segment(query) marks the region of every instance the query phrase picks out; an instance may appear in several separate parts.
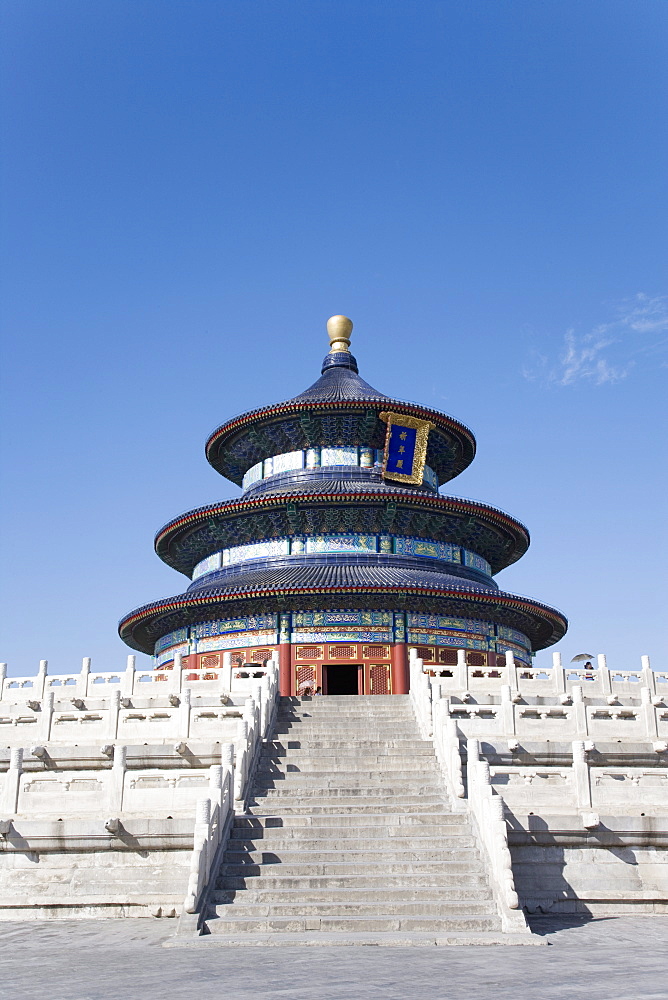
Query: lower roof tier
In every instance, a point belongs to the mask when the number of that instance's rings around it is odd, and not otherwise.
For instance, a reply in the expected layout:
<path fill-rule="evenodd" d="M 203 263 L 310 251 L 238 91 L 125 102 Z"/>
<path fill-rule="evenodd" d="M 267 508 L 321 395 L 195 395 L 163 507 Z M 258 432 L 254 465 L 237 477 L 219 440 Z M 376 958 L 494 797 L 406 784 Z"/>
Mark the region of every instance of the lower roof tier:
<path fill-rule="evenodd" d="M 126 615 L 119 624 L 119 635 L 130 647 L 148 654 L 153 653 L 156 641 L 177 629 L 230 616 L 304 611 L 326 607 L 358 609 L 392 609 L 417 613 L 442 614 L 487 621 L 519 630 L 528 637 L 534 651 L 559 642 L 567 628 L 567 621 L 559 611 L 534 601 L 488 587 L 466 585 L 461 579 L 445 574 L 405 569 L 399 572 L 376 566 L 333 565 L 324 567 L 316 580 L 311 566 L 287 566 L 278 573 L 274 570 L 252 570 L 238 575 L 225 587 L 196 590 L 149 604 Z"/>
<path fill-rule="evenodd" d="M 166 563 L 191 578 L 196 566 L 209 555 L 234 546 L 298 535 L 309 536 L 350 532 L 416 537 L 455 544 L 481 555 L 495 573 L 518 560 L 528 550 L 529 531 L 518 521 L 502 511 L 476 501 L 406 490 L 380 483 L 372 489 L 367 481 L 363 483 L 338 479 L 289 492 L 222 501 L 199 508 L 175 518 L 159 531 L 155 540 L 156 553 Z"/>

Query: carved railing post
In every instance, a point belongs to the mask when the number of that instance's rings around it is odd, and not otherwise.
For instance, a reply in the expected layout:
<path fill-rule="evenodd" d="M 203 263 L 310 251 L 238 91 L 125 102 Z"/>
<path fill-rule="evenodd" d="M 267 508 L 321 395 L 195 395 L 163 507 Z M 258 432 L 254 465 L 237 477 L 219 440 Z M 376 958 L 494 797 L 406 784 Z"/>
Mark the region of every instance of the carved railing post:
<path fill-rule="evenodd" d="M 127 656 L 126 666 L 121 686 L 121 690 L 122 696 L 128 698 L 132 697 L 134 690 L 135 664 L 136 658 L 133 654 Z"/>
<path fill-rule="evenodd" d="M 642 655 L 641 660 L 642 684 L 649 688 L 653 696 L 656 692 L 656 680 L 653 671 L 651 670 L 650 657 L 647 655 Z"/>
<path fill-rule="evenodd" d="M 465 649 L 457 649 L 456 653 L 457 657 L 457 662 L 453 679 L 456 690 L 463 691 L 468 690 L 468 683 L 466 653 Z"/>
<path fill-rule="evenodd" d="M 173 667 L 171 671 L 166 672 L 168 679 L 168 684 L 166 685 L 168 689 L 167 693 L 179 695 L 181 693 L 183 672 L 183 656 L 181 652 L 176 652 L 174 658 Z"/>
<path fill-rule="evenodd" d="M 33 695 L 35 699 L 42 699 L 45 691 L 48 665 L 48 660 L 40 660 L 39 670 L 33 686 Z"/>
<path fill-rule="evenodd" d="M 642 686 L 641 691 L 641 704 L 640 708 L 644 732 L 645 737 L 650 740 L 656 740 L 658 733 L 656 710 L 652 700 L 652 693 L 649 687 Z"/>
<path fill-rule="evenodd" d="M 223 654 L 223 663 L 220 678 L 220 685 L 221 693 L 228 695 L 231 693 L 232 681 L 232 655 L 231 651 L 225 651 Z"/>
<path fill-rule="evenodd" d="M 45 743 L 49 741 L 51 734 L 51 729 L 54 707 L 54 694 L 53 690 L 48 690 L 42 699 L 41 706 L 41 715 L 39 723 L 39 729 L 40 739 Z"/>
<path fill-rule="evenodd" d="M 612 692 L 610 672 L 607 665 L 607 659 L 605 654 L 597 654 L 597 670 L 600 689 L 604 696 L 609 696 Z"/>
<path fill-rule="evenodd" d="M 120 710 L 121 693 L 119 689 L 115 689 L 110 692 L 108 717 L 107 722 L 107 737 L 112 740 L 116 740 L 118 733 L 118 726 Z"/>
<path fill-rule="evenodd" d="M 84 657 L 82 661 L 81 671 L 77 680 L 75 691 L 77 698 L 86 699 L 88 688 L 88 680 L 90 672 L 91 662 L 91 657 Z"/>
<path fill-rule="evenodd" d="M 553 665 L 552 669 L 553 677 L 553 688 L 556 695 L 566 694 L 566 683 L 565 672 L 562 663 L 562 657 L 560 652 L 553 652 L 552 657 Z"/>
<path fill-rule="evenodd" d="M 108 807 L 112 815 L 117 816 L 122 812 L 127 761 L 127 746 L 115 746 L 113 753 L 113 761 L 110 778 L 109 787 Z"/>
<path fill-rule="evenodd" d="M 191 715 L 191 689 L 187 687 L 182 689 L 180 697 L 179 714 L 179 731 L 183 739 L 190 737 Z"/>
<path fill-rule="evenodd" d="M 586 708 L 583 698 L 583 690 L 581 685 L 573 685 L 571 691 L 574 727 L 576 735 L 584 737 L 588 734 L 588 725 Z"/>
<path fill-rule="evenodd" d="M 12 748 L 10 751 L 10 759 L 8 771 L 6 772 L 3 793 L 2 797 L 3 801 L 3 812 L 10 814 L 14 814 L 17 812 L 21 778 L 23 767 L 23 760 L 24 752 L 23 748 Z"/>
<path fill-rule="evenodd" d="M 501 722 L 503 734 L 506 738 L 513 737 L 516 731 L 515 712 L 515 707 L 512 700 L 511 688 L 509 684 L 505 684 L 501 686 L 500 697 L 501 697 L 500 710 Z"/>
<path fill-rule="evenodd" d="M 578 740 L 572 742 L 573 765 L 572 766 L 574 789 L 578 809 L 590 810 L 592 805 L 591 789 L 589 767 L 585 750 L 584 741 Z"/>

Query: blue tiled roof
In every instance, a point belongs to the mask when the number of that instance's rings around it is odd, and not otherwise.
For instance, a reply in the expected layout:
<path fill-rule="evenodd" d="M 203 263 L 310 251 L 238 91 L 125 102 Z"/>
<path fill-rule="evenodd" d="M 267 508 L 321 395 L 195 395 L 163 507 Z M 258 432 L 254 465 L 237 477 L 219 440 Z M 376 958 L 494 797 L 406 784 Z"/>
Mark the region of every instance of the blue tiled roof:
<path fill-rule="evenodd" d="M 409 566 L 372 564 L 366 559 L 364 564 L 354 561 L 354 556 L 345 555 L 329 560 L 320 560 L 314 565 L 315 560 L 287 560 L 278 566 L 269 564 L 274 560 L 263 561 L 262 565 L 256 568 L 251 565 L 238 568 L 242 571 L 231 574 L 221 571 L 221 584 L 200 588 L 204 592 L 224 591 L 229 592 L 269 588 L 273 589 L 298 587 L 420 587 L 464 590 L 468 592 L 496 592 L 498 588 L 491 579 L 488 585 L 466 581 L 456 575 Z"/>
<path fill-rule="evenodd" d="M 299 395 L 292 398 L 289 402 L 316 402 L 346 400 L 356 401 L 375 400 L 390 400 L 387 396 L 377 391 L 359 376 L 355 358 L 346 352 L 335 352 L 327 355 L 324 360 L 321 377 L 311 386 Z"/>
<path fill-rule="evenodd" d="M 244 495 L 250 497 L 261 495 L 293 493 L 300 496 L 339 493 L 371 492 L 388 495 L 397 494 L 406 495 L 407 489 L 405 485 L 384 480 L 379 471 L 353 466 L 333 466 L 322 468 L 293 470 L 275 475 L 266 480 L 261 480 L 247 488 Z M 411 492 L 433 495 L 438 492 L 427 484 L 417 486 L 410 485 Z"/>
<path fill-rule="evenodd" d="M 188 588 L 188 592 L 221 590 L 228 591 L 240 588 L 288 587 L 297 586 L 389 586 L 462 587 L 469 589 L 491 591 L 498 590 L 497 584 L 486 574 L 473 568 L 441 560 L 391 554 L 361 553 L 319 553 L 273 557 L 229 566 L 212 572 L 197 580 Z"/>

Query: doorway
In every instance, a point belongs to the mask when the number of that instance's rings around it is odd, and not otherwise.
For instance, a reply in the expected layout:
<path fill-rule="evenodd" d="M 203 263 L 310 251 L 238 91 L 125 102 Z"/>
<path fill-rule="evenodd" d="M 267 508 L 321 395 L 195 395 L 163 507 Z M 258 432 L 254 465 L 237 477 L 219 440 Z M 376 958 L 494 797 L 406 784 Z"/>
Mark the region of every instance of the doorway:
<path fill-rule="evenodd" d="M 333 664 L 323 665 L 323 694 L 328 695 L 357 695 L 361 693 L 360 689 L 362 674 L 361 665 L 344 663 L 346 664 Z"/>

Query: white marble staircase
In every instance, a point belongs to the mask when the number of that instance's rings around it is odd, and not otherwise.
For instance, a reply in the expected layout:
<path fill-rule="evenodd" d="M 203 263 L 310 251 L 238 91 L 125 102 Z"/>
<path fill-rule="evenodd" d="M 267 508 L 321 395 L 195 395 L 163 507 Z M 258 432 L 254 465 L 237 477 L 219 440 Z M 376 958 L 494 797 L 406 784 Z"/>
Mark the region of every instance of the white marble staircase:
<path fill-rule="evenodd" d="M 530 943 L 531 935 L 504 935 L 485 867 L 465 814 L 451 811 L 431 743 L 420 739 L 408 696 L 334 696 L 309 699 L 282 699 L 273 736 L 264 746 L 247 815 L 237 815 L 215 888 L 210 895 L 205 929 L 221 944 L 451 944 Z"/>

